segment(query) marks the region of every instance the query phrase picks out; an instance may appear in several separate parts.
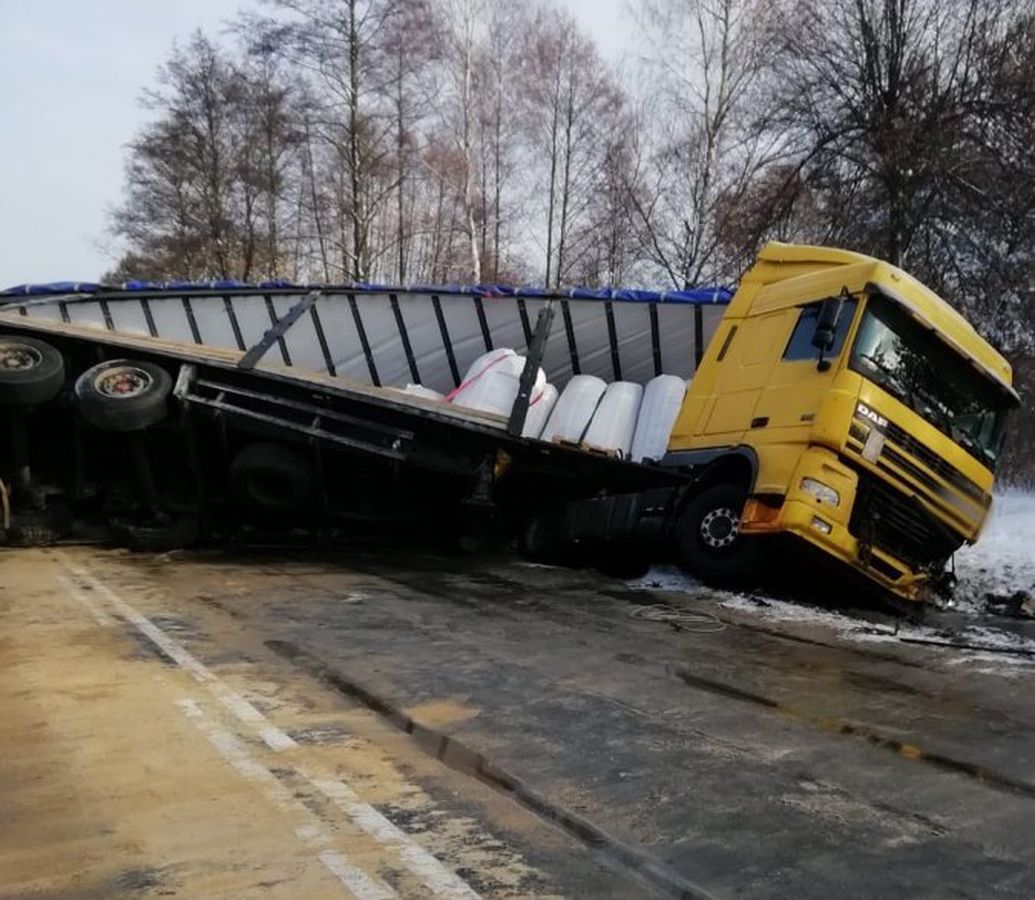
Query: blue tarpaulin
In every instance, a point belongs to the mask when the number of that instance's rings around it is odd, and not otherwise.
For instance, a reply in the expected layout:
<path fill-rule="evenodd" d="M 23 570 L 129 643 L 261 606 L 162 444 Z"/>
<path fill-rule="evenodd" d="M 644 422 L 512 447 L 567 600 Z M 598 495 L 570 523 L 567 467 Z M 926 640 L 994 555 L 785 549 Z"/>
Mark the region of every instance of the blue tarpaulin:
<path fill-rule="evenodd" d="M 414 285 L 404 286 L 363 282 L 334 285 L 304 285 L 282 280 L 251 284 L 235 280 L 193 281 L 181 280 L 162 282 L 136 280 L 117 285 L 70 281 L 19 285 L 0 292 L 0 297 L 9 298 L 32 296 L 38 297 L 73 294 L 77 295 L 120 292 L 177 293 L 196 291 L 283 290 L 370 293 L 413 293 L 478 296 L 489 298 L 494 296 L 551 297 L 646 302 L 705 304 L 728 303 L 732 296 L 731 291 L 723 287 L 701 287 L 677 291 L 659 291 L 606 288 L 577 288 L 554 290 L 528 286 L 454 284 L 435 286 Z"/>

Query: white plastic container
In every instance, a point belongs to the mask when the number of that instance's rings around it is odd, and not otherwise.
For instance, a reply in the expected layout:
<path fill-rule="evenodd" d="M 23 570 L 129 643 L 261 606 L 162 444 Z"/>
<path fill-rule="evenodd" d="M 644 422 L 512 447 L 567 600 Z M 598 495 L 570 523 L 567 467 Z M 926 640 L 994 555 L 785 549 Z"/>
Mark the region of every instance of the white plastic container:
<path fill-rule="evenodd" d="M 576 375 L 565 386 L 552 410 L 546 425 L 540 437 L 545 441 L 552 441 L 559 438 L 567 441 L 580 442 L 606 389 L 606 384 L 602 379 L 591 375 Z"/>
<path fill-rule="evenodd" d="M 534 393 L 531 399 L 522 433 L 523 437 L 539 438 L 546 423 L 558 399 L 559 393 L 553 384 L 545 384 L 542 390 L 538 394 Z"/>
<path fill-rule="evenodd" d="M 447 399 L 455 405 L 471 409 L 503 415 L 509 415 L 519 388 L 520 378 L 526 362 L 525 357 L 518 356 L 513 349 L 502 348 L 482 355 L 471 364 L 460 386 L 448 395 Z M 532 397 L 542 391 L 546 382 L 545 374 L 540 367 L 532 391 Z"/>
<path fill-rule="evenodd" d="M 676 376 L 662 374 L 650 380 L 645 388 L 630 452 L 631 459 L 638 462 L 648 459 L 659 459 L 665 454 L 673 427 L 683 402 L 688 383 Z"/>
<path fill-rule="evenodd" d="M 629 456 L 643 394 L 642 386 L 632 382 L 621 381 L 608 384 L 582 440 L 587 444 L 594 448 L 616 451 L 625 459 Z"/>

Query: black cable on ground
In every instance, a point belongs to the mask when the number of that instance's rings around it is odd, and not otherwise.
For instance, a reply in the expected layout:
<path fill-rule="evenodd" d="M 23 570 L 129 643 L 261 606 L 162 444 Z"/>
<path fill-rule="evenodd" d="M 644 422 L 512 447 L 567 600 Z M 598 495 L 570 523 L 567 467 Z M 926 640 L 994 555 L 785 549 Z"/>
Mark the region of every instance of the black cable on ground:
<path fill-rule="evenodd" d="M 655 604 L 643 606 L 637 606 L 629 612 L 629 618 L 665 623 L 677 629 L 699 634 L 717 633 L 726 630 L 726 624 L 712 613 L 675 607 L 668 604 Z"/>

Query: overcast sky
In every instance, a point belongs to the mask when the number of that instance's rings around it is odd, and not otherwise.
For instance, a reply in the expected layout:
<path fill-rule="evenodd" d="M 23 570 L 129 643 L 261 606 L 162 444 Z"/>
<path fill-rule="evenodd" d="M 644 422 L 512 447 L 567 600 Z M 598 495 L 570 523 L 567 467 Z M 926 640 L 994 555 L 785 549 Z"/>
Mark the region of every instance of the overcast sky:
<path fill-rule="evenodd" d="M 114 264 L 119 251 L 106 232 L 106 211 L 119 200 L 125 147 L 144 116 L 138 102 L 142 90 L 153 82 L 156 67 L 166 58 L 175 38 L 184 38 L 199 27 L 214 34 L 243 6 L 253 5 L 244 0 L 0 0 L 0 135 L 0 288 L 26 282 L 95 279 Z M 606 58 L 619 58 L 632 27 L 623 0 L 558 0 L 578 17 L 597 40 Z"/>

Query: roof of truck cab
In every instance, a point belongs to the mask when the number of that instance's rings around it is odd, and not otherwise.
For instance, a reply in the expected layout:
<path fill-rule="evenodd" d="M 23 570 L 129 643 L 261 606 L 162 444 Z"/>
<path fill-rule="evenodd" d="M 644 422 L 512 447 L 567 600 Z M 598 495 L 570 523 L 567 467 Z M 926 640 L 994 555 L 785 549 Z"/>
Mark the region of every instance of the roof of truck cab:
<path fill-rule="evenodd" d="M 790 281 L 797 278 L 829 281 L 830 269 L 851 270 L 850 283 L 871 286 L 904 308 L 912 317 L 931 330 L 945 343 L 970 361 L 974 367 L 1001 387 L 1016 403 L 1020 399 L 1012 384 L 1012 368 L 1007 360 L 975 330 L 969 321 L 940 296 L 905 271 L 884 261 L 857 252 L 833 248 L 769 242 L 759 254 L 756 262 L 745 275 L 742 282 L 766 287 L 782 283 L 790 290 Z"/>

